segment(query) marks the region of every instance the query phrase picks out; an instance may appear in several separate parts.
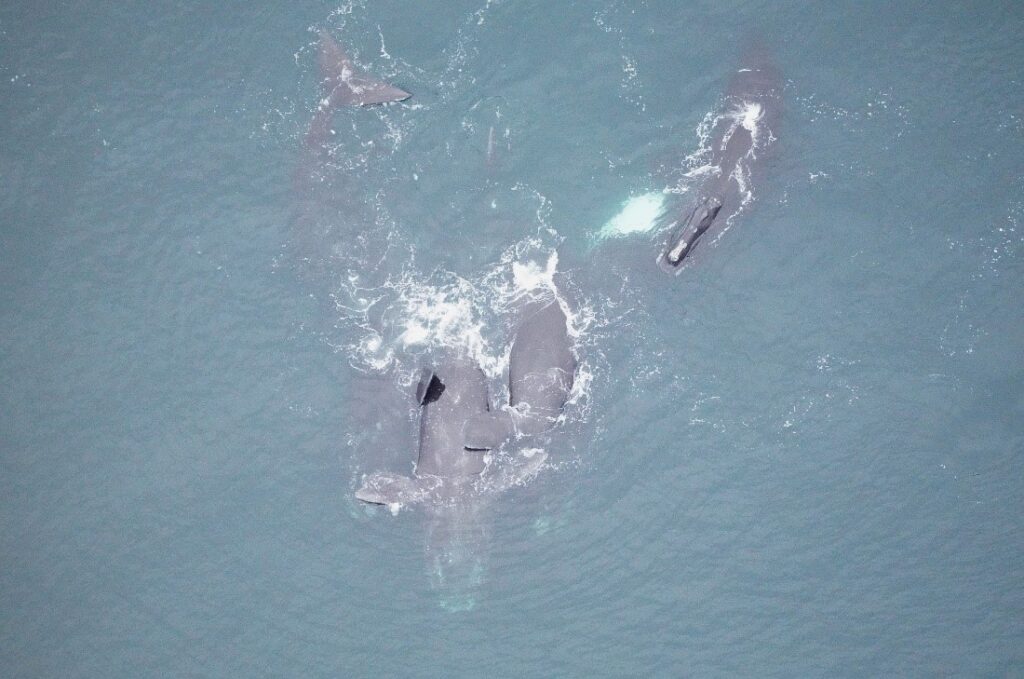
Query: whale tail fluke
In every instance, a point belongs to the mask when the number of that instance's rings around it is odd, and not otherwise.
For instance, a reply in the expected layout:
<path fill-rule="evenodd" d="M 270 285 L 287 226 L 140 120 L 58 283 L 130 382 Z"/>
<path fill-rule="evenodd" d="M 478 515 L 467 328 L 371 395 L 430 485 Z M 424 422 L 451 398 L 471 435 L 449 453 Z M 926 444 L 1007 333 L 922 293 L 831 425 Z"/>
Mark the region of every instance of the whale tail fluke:
<path fill-rule="evenodd" d="M 315 111 L 306 135 L 306 148 L 315 153 L 321 153 L 333 133 L 331 127 L 335 109 L 346 106 L 362 106 L 407 100 L 412 94 L 386 83 L 375 79 L 357 70 L 351 60 L 338 43 L 326 31 L 320 30 L 319 63 L 322 77 L 323 97 Z"/>
<path fill-rule="evenodd" d="M 388 83 L 376 79 L 357 70 L 351 60 L 337 42 L 325 31 L 321 29 L 319 63 L 326 94 L 325 104 L 331 109 L 343 106 L 361 106 L 401 101 L 409 98 L 411 94 Z"/>
<path fill-rule="evenodd" d="M 411 478 L 407 476 L 382 472 L 378 472 L 364 476 L 362 485 L 355 493 L 357 499 L 372 504 L 386 505 L 396 509 L 401 506 L 421 502 L 429 497 L 430 493 L 436 488 L 438 479 Z"/>

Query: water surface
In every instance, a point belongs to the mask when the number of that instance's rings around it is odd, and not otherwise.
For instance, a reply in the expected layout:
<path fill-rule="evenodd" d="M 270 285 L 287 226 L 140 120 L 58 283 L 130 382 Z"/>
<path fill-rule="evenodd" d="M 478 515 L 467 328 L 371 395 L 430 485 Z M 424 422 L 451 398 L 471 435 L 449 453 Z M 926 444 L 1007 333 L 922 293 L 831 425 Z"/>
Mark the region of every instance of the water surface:
<path fill-rule="evenodd" d="M 0 374 L 0 665 L 5 676 L 633 676 L 1016 675 L 1024 671 L 1022 488 L 1024 389 L 1020 289 L 1024 274 L 1024 122 L 1022 12 L 1016 4 L 727 2 L 551 3 L 471 0 L 415 9 L 394 1 L 203 8 L 98 2 L 0 8 Z M 469 565 L 456 584 L 437 580 L 426 511 L 371 511 L 351 497 L 362 472 L 410 464 L 414 449 L 381 442 L 416 439 L 397 378 L 433 349 L 402 341 L 410 311 L 457 310 L 480 327 L 486 356 L 499 358 L 513 321 L 498 304 L 515 265 L 544 267 L 557 250 L 557 284 L 584 322 L 578 348 L 590 381 L 549 452 L 550 466 L 524 487 L 488 498 L 462 545 Z M 751 206 L 676 279 L 654 268 L 658 236 L 641 233 L 597 243 L 595 236 L 629 198 L 679 186 L 743 47 L 751 39 L 770 46 L 785 78 L 785 108 L 772 157 Z M 298 183 L 304 131 L 318 100 L 315 39 L 322 27 L 352 48 L 360 64 L 415 94 L 407 104 L 337 115 L 335 153 L 313 191 Z M 374 239 L 337 239 L 317 267 L 303 266 L 296 222 L 351 228 L 353 203 L 372 207 Z M 382 343 L 374 346 L 349 306 L 353 261 L 387 298 L 373 325 Z M 388 394 L 387 408 L 365 394 Z"/>

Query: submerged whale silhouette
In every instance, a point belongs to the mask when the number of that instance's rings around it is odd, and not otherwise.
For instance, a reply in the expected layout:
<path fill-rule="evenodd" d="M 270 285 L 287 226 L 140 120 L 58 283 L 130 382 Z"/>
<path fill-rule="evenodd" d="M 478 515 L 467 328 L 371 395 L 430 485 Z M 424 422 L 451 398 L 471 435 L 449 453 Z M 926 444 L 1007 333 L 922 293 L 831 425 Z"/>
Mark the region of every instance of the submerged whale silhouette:
<path fill-rule="evenodd" d="M 759 153 L 770 141 L 781 104 L 782 85 L 778 69 L 759 50 L 750 52 L 732 78 L 725 96 L 725 108 L 711 132 L 710 175 L 699 185 L 694 199 L 671 226 L 670 235 L 657 260 L 660 268 L 669 273 L 677 273 L 704 234 L 715 224 L 723 224 L 742 207 L 751 174 Z"/>
<path fill-rule="evenodd" d="M 365 502 L 395 506 L 433 499 L 450 499 L 485 470 L 488 452 L 500 448 L 508 440 L 542 433 L 555 425 L 570 394 L 575 377 L 576 363 L 568 333 L 567 316 L 556 299 L 537 305 L 527 311 L 514 339 L 509 358 L 509 404 L 492 408 L 483 371 L 470 359 L 455 357 L 432 369 L 424 370 L 416 390 L 416 400 L 420 407 L 419 450 L 413 477 L 380 472 L 365 477 L 355 497 Z M 527 472 L 544 461 L 544 456 L 536 456 L 523 472 Z"/>

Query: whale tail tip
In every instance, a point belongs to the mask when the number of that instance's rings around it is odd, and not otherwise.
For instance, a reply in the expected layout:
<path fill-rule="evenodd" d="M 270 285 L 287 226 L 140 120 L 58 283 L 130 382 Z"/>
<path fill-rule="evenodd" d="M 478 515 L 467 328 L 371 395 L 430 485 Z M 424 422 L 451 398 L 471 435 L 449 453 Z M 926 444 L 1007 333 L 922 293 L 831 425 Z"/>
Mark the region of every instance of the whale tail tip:
<path fill-rule="evenodd" d="M 410 93 L 358 71 L 342 48 L 326 30 L 321 29 L 319 33 L 319 63 L 322 77 L 331 107 L 348 106 L 362 106 L 402 101 L 412 96 Z"/>
<path fill-rule="evenodd" d="M 411 478 L 407 476 L 382 472 L 378 472 L 364 476 L 362 484 L 355 494 L 357 499 L 369 504 L 386 505 L 394 512 L 402 506 L 423 501 L 429 496 L 435 485 L 421 478 Z"/>

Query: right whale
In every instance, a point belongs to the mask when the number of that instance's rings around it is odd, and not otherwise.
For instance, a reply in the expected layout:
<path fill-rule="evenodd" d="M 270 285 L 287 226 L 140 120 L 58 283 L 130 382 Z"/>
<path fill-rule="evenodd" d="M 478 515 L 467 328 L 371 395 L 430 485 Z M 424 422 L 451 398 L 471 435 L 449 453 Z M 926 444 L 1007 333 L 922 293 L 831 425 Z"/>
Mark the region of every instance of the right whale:
<path fill-rule="evenodd" d="M 501 448 L 508 440 L 541 434 L 557 426 L 564 406 L 570 397 L 577 365 L 568 330 L 567 315 L 557 299 L 532 303 L 525 309 L 510 351 L 509 366 L 509 403 L 505 406 L 491 407 L 484 373 L 475 362 L 464 357 L 453 356 L 422 372 L 416 391 L 416 402 L 420 409 L 419 449 L 413 476 L 379 472 L 365 476 L 355 496 L 366 503 L 396 506 L 418 502 L 446 503 L 474 494 L 474 480 L 485 470 L 487 453 Z M 534 456 L 523 470 L 507 469 L 497 485 L 510 485 L 516 481 L 515 473 L 527 473 L 544 461 L 544 455 Z"/>
<path fill-rule="evenodd" d="M 763 54 L 763 50 L 749 53 L 731 79 L 724 100 L 724 109 L 714 121 L 710 134 L 711 155 L 706 179 L 698 185 L 694 199 L 688 203 L 670 227 L 670 235 L 663 247 L 657 261 L 660 268 L 667 273 L 677 273 L 703 236 L 715 225 L 721 225 L 740 210 L 750 195 L 749 181 L 759 155 L 774 139 L 775 124 L 782 103 L 782 84 L 779 69 Z"/>

